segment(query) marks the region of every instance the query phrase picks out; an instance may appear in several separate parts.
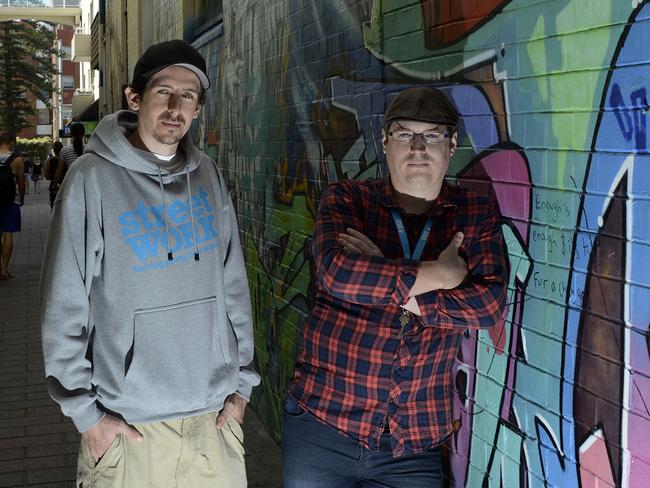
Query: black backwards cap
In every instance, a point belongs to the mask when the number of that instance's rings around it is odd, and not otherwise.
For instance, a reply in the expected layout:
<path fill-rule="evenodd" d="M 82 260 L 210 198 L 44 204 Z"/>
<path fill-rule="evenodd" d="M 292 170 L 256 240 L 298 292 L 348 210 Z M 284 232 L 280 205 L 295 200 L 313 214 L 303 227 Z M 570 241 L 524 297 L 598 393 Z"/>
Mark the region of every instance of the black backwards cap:
<path fill-rule="evenodd" d="M 132 85 L 137 89 L 143 89 L 150 77 L 162 70 L 171 66 L 182 66 L 194 72 L 200 80 L 202 88 L 206 91 L 210 86 L 210 82 L 206 74 L 206 63 L 204 57 L 190 44 L 180 39 L 176 39 L 152 45 L 144 52 L 138 60 L 134 69 Z"/>
<path fill-rule="evenodd" d="M 438 89 L 427 87 L 412 87 L 404 90 L 394 97 L 384 115 L 384 127 L 388 127 L 392 121 L 402 119 L 439 124 L 443 124 L 454 127 L 458 124 L 459 113 L 455 107 L 443 93 Z"/>

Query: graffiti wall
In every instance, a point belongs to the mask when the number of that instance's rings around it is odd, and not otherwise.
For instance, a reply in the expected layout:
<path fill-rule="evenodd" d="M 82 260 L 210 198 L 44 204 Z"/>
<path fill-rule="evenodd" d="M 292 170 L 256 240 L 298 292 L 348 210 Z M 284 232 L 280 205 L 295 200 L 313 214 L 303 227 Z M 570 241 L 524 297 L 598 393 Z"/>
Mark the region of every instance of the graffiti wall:
<path fill-rule="evenodd" d="M 317 0 L 225 0 L 223 30 L 198 42 L 218 80 L 196 132 L 197 140 L 217 159 L 230 185 L 239 216 L 255 312 L 256 364 L 264 379 L 254 393 L 253 406 L 275 435 L 279 437 L 283 395 L 292 372 L 299 333 L 311 305 L 309 244 L 319 197 L 330 182 L 345 178 L 361 179 L 386 173 L 380 142 L 382 115 L 392 96 L 406 86 L 433 85 L 445 91 L 461 112 L 460 147 L 451 163 L 448 179 L 490 194 L 499 202 L 511 263 L 508 314 L 493 330 L 466 332 L 455 366 L 455 432 L 450 441 L 446 470 L 451 486 L 486 487 L 650 487 L 650 205 L 650 162 L 646 122 L 650 81 L 650 3 L 631 0 L 482 0 Z"/>

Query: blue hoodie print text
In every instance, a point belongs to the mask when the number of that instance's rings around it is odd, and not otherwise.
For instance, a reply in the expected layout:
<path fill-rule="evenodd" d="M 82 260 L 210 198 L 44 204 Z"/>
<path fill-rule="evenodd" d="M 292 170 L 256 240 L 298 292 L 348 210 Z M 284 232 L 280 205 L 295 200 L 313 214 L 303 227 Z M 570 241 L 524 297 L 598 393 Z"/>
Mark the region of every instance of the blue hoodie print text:
<path fill-rule="evenodd" d="M 167 244 L 163 209 L 162 205 L 148 206 L 143 201 L 139 202 L 133 210 L 129 210 L 119 215 L 118 220 L 121 226 L 121 234 L 141 264 L 134 265 L 133 271 L 138 272 L 161 268 L 193 259 L 194 243 L 191 214 L 187 199 L 181 198 L 167 204 L 167 216 L 169 232 L 169 247 L 175 256 L 173 261 L 167 260 Z M 192 195 L 191 200 L 197 244 L 201 252 L 216 248 L 218 244 L 218 232 L 215 225 L 215 212 L 208 200 L 208 193 L 200 186 L 196 193 Z"/>

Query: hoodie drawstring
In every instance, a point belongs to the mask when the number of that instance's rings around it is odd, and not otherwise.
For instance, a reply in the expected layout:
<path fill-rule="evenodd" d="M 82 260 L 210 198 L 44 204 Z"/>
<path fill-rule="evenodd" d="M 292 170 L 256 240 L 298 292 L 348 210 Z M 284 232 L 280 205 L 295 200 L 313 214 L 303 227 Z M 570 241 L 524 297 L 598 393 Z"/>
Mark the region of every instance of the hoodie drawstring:
<path fill-rule="evenodd" d="M 171 261 L 173 260 L 173 253 L 171 249 L 169 235 L 168 220 L 167 215 L 164 186 L 162 179 L 162 173 L 159 166 L 158 167 L 159 185 L 160 187 L 162 198 L 163 216 L 165 228 L 166 238 L 166 245 L 168 253 L 168 260 Z"/>
<path fill-rule="evenodd" d="M 194 260 L 199 262 L 200 258 L 193 211 L 190 175 L 189 167 L 186 166 L 185 171 L 186 175 L 188 204 L 190 212 L 190 216 L 194 246 Z M 168 253 L 168 260 L 171 261 L 174 259 L 170 244 L 168 219 L 166 205 L 165 193 L 162 174 L 159 166 L 158 168 L 159 184 L 162 197 L 163 217 L 165 227 L 166 241 L 166 245 Z"/>
<path fill-rule="evenodd" d="M 190 167 L 186 166 L 186 177 L 187 183 L 188 201 L 190 212 L 190 217 L 193 237 L 194 245 L 194 260 L 198 262 L 200 258 L 199 253 L 196 232 L 195 227 L 195 223 L 193 213 L 193 208 L 191 190 L 190 175 L 189 168 Z"/>

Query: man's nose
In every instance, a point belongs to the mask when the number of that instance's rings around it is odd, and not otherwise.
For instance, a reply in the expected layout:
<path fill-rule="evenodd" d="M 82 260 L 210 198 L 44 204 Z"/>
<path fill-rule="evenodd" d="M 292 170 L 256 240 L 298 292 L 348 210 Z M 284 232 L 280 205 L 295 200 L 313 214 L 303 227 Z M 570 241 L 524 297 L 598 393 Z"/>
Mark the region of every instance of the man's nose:
<path fill-rule="evenodd" d="M 168 104 L 168 110 L 175 113 L 178 112 L 180 104 L 180 97 L 174 94 L 169 95 Z"/>
<path fill-rule="evenodd" d="M 413 139 L 412 140 L 410 144 L 411 144 L 411 150 L 416 151 L 425 151 L 426 149 L 426 145 L 424 141 L 423 134 L 414 133 Z"/>

